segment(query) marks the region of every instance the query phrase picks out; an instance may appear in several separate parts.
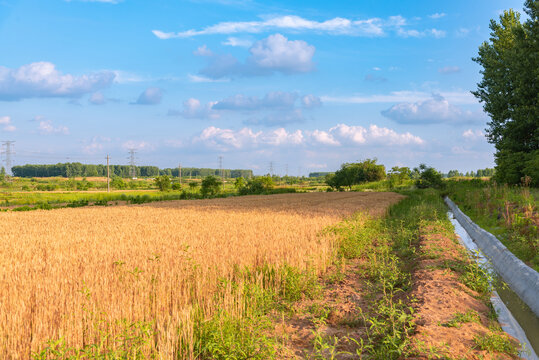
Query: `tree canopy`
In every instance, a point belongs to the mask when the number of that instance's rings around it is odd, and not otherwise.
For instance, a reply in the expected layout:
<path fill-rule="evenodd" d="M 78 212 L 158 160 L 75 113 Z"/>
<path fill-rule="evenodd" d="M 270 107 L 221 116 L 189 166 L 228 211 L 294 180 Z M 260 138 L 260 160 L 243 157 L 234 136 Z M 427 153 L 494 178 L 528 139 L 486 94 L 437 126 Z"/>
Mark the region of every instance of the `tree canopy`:
<path fill-rule="evenodd" d="M 344 187 L 348 187 L 351 191 L 353 185 L 355 185 L 367 182 L 377 181 L 385 179 L 386 174 L 384 165 L 376 164 L 377 160 L 375 159 L 367 159 L 363 161 L 355 163 L 348 163 L 342 164 L 340 169 L 334 173 L 326 176 L 326 183 L 331 187 L 339 190 Z"/>
<path fill-rule="evenodd" d="M 524 23 L 520 22 L 520 14 L 512 10 L 503 11 L 498 22 L 492 19 L 490 25 L 491 33 L 489 41 L 484 42 L 479 48 L 478 56 L 472 60 L 482 66 L 482 79 L 473 93 L 483 104 L 484 109 L 491 119 L 486 130 L 488 141 L 496 146 L 496 180 L 508 183 L 519 183 L 524 176 L 531 176 L 534 184 L 539 185 L 539 112 L 539 0 L 526 0 L 524 9 L 529 17 Z"/>

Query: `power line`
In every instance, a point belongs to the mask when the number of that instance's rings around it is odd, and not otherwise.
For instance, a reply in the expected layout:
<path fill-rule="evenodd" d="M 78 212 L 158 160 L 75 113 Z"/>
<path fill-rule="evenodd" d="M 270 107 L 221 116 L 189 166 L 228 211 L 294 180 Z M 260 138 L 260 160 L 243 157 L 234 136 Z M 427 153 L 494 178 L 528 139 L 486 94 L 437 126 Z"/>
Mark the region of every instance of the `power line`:
<path fill-rule="evenodd" d="M 5 162 L 6 166 L 5 167 L 6 173 L 11 175 L 11 169 L 12 161 L 11 156 L 15 154 L 13 150 L 12 149 L 12 145 L 13 145 L 15 141 L 3 141 L 2 144 L 2 149 L 1 153 L 4 154 Z"/>

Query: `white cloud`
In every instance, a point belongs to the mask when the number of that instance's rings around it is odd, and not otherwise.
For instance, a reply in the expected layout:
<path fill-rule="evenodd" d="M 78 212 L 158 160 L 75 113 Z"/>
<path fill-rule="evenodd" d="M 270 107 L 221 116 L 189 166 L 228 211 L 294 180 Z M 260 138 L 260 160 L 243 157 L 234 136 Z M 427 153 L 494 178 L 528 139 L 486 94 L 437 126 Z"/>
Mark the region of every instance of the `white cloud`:
<path fill-rule="evenodd" d="M 461 71 L 461 68 L 457 66 L 445 66 L 445 67 L 438 69 L 438 72 L 442 74 L 450 74 L 457 73 Z"/>
<path fill-rule="evenodd" d="M 126 150 L 134 149 L 135 150 L 154 150 L 154 145 L 145 141 L 138 141 L 130 140 L 128 141 L 127 141 L 122 144 L 122 148 Z"/>
<path fill-rule="evenodd" d="M 69 130 L 67 127 L 63 126 L 54 127 L 51 120 L 41 120 L 39 123 L 38 130 L 43 134 L 58 134 L 67 135 L 69 134 Z"/>
<path fill-rule="evenodd" d="M 241 94 L 236 95 L 217 102 L 212 107 L 213 110 L 254 110 L 254 111 L 266 109 L 288 109 L 293 108 L 298 96 L 296 93 L 284 92 L 269 92 L 262 98 L 246 96 Z"/>
<path fill-rule="evenodd" d="M 278 126 L 298 122 L 303 122 L 305 119 L 301 109 L 312 109 L 321 106 L 321 101 L 319 97 L 311 94 L 300 96 L 294 92 L 286 92 L 276 91 L 268 93 L 262 97 L 250 96 L 242 94 L 237 94 L 221 100 L 209 102 L 204 104 L 199 100 L 195 98 L 190 98 L 184 102 L 182 110 L 170 110 L 168 115 L 175 116 L 181 116 L 185 118 L 210 119 L 216 119 L 227 113 L 235 112 L 246 116 L 243 122 L 248 125 Z"/>
<path fill-rule="evenodd" d="M 195 83 L 209 83 L 224 82 L 228 82 L 231 80 L 229 79 L 224 78 L 218 79 L 214 79 L 207 77 L 197 75 L 189 74 L 188 73 L 188 78 L 190 82 Z"/>
<path fill-rule="evenodd" d="M 312 59 L 315 51 L 315 47 L 300 40 L 289 40 L 284 36 L 280 34 L 275 34 L 254 43 L 249 50 L 250 54 L 244 64 L 230 54 L 216 54 L 207 48 L 206 46 L 200 47 L 194 52 L 195 55 L 207 57 L 209 60 L 209 65 L 201 70 L 200 74 L 207 78 L 214 79 L 218 79 L 241 76 L 251 76 L 270 75 L 276 72 L 280 72 L 285 74 L 302 73 L 314 70 L 314 66 Z"/>
<path fill-rule="evenodd" d="M 321 106 L 322 104 L 320 97 L 310 94 L 302 97 L 301 100 L 302 106 L 305 108 L 315 108 Z"/>
<path fill-rule="evenodd" d="M 432 98 L 432 93 L 416 91 L 405 91 L 395 91 L 388 94 L 382 94 L 363 96 L 362 95 L 337 97 L 333 96 L 322 96 L 321 99 L 324 103 L 347 103 L 356 104 L 379 103 L 412 102 L 417 102 L 427 100 Z M 473 105 L 478 104 L 477 99 L 468 91 L 455 91 L 445 92 L 436 92 L 451 103 L 457 105 Z"/>
<path fill-rule="evenodd" d="M 325 131 L 320 130 L 316 130 L 311 133 L 312 138 L 317 142 L 326 145 L 332 145 L 337 146 L 341 144 L 329 133 Z"/>
<path fill-rule="evenodd" d="M 389 109 L 382 111 L 382 115 L 399 123 L 408 124 L 414 124 L 451 123 L 466 123 L 479 121 L 484 119 L 484 114 L 481 112 L 473 112 L 468 110 L 464 110 L 452 104 L 441 95 L 433 95 L 430 99 L 413 102 L 404 102 L 391 106 Z"/>
<path fill-rule="evenodd" d="M 114 72 L 104 71 L 85 75 L 77 76 L 69 74 L 63 74 L 56 69 L 54 64 L 47 62 L 36 62 L 13 69 L 0 66 L 0 100 L 18 100 L 26 98 L 45 97 L 79 97 L 84 94 L 93 92 L 111 85 L 114 80 L 115 76 Z"/>
<path fill-rule="evenodd" d="M 271 71 L 280 71 L 284 73 L 298 73 L 311 71 L 314 67 L 312 60 L 315 50 L 314 46 L 308 44 L 304 41 L 298 40 L 291 41 L 280 34 L 275 34 L 255 43 L 250 49 L 251 57 L 247 60 L 254 63 L 261 69 L 267 69 Z"/>
<path fill-rule="evenodd" d="M 92 104 L 95 105 L 101 105 L 105 104 L 107 100 L 101 92 L 94 92 L 90 97 L 88 101 Z"/>
<path fill-rule="evenodd" d="M 379 67 L 373 67 L 372 70 L 377 71 L 381 71 L 381 68 Z"/>
<path fill-rule="evenodd" d="M 160 39 L 186 38 L 203 35 L 226 34 L 249 33 L 255 34 L 272 31 L 311 32 L 326 33 L 336 35 L 341 35 L 374 37 L 385 36 L 388 31 L 400 30 L 407 25 L 407 20 L 400 15 L 391 16 L 385 20 L 380 18 L 356 19 L 350 19 L 341 17 L 337 17 L 323 21 L 318 21 L 306 19 L 299 16 L 292 15 L 268 17 L 258 21 L 228 22 L 223 22 L 198 30 L 193 29 L 180 32 L 166 32 L 159 30 L 152 30 L 153 34 Z M 230 44 L 234 43 L 233 39 Z"/>
<path fill-rule="evenodd" d="M 446 31 L 441 30 L 437 29 L 434 28 L 421 31 L 414 29 L 410 29 L 400 28 L 397 30 L 397 34 L 402 37 L 406 38 L 411 37 L 416 38 L 420 38 L 428 36 L 431 36 L 437 38 L 442 38 L 446 36 Z"/>
<path fill-rule="evenodd" d="M 219 118 L 220 115 L 216 112 L 212 110 L 212 106 L 216 103 L 212 102 L 206 104 L 202 104 L 199 99 L 191 98 L 183 102 L 183 108 L 181 112 L 174 111 L 170 111 L 168 115 L 180 115 L 185 118 L 194 119 L 201 119 L 210 118 L 214 119 Z"/>
<path fill-rule="evenodd" d="M 235 37 L 228 37 L 226 41 L 222 42 L 223 45 L 235 47 L 251 47 L 252 43 L 252 41 L 248 39 L 244 39 Z"/>
<path fill-rule="evenodd" d="M 11 117 L 9 116 L 4 116 L 0 117 L 0 125 L 4 125 L 3 126 L 2 130 L 6 132 L 12 132 L 16 130 L 16 128 L 15 126 L 11 124 Z"/>
<path fill-rule="evenodd" d="M 371 125 L 367 128 L 360 126 L 351 126 L 344 124 L 340 124 L 327 130 L 301 131 L 303 130 L 288 131 L 282 127 L 271 131 L 260 131 L 256 132 L 247 127 L 240 130 L 224 129 L 212 126 L 205 129 L 193 139 L 193 143 L 201 143 L 208 147 L 223 151 L 286 146 L 304 146 L 308 149 L 323 146 L 337 147 L 341 146 L 352 147 L 374 145 L 397 146 L 424 145 L 424 140 L 409 133 L 398 133 L 391 129 Z"/>
<path fill-rule="evenodd" d="M 477 130 L 467 129 L 467 130 L 463 132 L 462 136 L 466 139 L 471 140 L 483 139 L 485 138 L 485 134 L 481 130 Z"/>
<path fill-rule="evenodd" d="M 429 18 L 434 19 L 438 19 L 446 16 L 446 14 L 442 12 L 443 13 L 435 13 L 428 16 Z"/>
<path fill-rule="evenodd" d="M 149 87 L 144 91 L 140 94 L 137 100 L 134 104 L 143 105 L 155 105 L 160 103 L 162 99 L 163 92 L 162 89 L 155 87 Z"/>

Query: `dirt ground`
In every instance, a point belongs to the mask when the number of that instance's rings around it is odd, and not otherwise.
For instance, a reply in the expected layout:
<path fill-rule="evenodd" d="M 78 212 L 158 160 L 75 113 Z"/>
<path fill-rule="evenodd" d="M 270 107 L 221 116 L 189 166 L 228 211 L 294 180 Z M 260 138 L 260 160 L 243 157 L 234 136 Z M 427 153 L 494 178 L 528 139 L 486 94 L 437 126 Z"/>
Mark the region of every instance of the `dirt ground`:
<path fill-rule="evenodd" d="M 408 349 L 407 359 L 511 359 L 515 357 L 499 353 L 490 353 L 476 348 L 474 337 L 490 333 L 490 327 L 496 325 L 496 321 L 489 318 L 490 311 L 485 302 L 475 291 L 471 290 L 462 283 L 457 272 L 450 269 L 448 264 L 465 264 L 468 260 L 466 252 L 454 237 L 449 236 L 441 229 L 424 229 L 426 234 L 420 237 L 417 249 L 420 255 L 412 273 L 413 288 L 407 297 L 414 299 L 411 304 L 414 309 L 414 320 L 416 327 Z M 341 359 L 356 359 L 360 357 L 355 352 L 358 344 L 352 340 L 360 341 L 366 337 L 367 327 L 361 314 L 368 308 L 370 299 L 365 294 L 366 282 L 361 273 L 361 260 L 354 260 L 343 268 L 344 278 L 340 281 L 326 286 L 321 300 L 305 300 L 298 303 L 295 314 L 288 318 L 276 321 L 276 332 L 288 341 L 287 352 L 282 358 L 291 359 L 319 359 L 321 354 L 315 352 L 314 347 L 318 337 L 322 336 L 331 345 L 335 345 L 332 353 L 322 354 L 322 358 Z M 453 327 L 448 326 L 458 313 L 464 314 L 473 312 L 476 321 L 460 322 Z M 324 322 L 318 322 L 317 316 L 328 316 Z"/>

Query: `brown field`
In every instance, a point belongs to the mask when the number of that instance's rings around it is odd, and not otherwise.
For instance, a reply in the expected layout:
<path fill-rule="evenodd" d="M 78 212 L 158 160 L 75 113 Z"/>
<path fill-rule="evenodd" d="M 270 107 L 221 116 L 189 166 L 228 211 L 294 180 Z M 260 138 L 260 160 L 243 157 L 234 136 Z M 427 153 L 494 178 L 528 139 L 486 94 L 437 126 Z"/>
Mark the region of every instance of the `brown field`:
<path fill-rule="evenodd" d="M 220 279 L 232 277 L 235 266 L 253 267 L 267 265 L 278 267 L 285 263 L 303 269 L 310 267 L 319 273 L 324 271 L 334 252 L 333 236 L 320 234 L 322 229 L 357 211 L 368 212 L 373 215 L 382 215 L 387 207 L 403 197 L 393 193 L 311 193 L 264 196 L 251 196 L 213 200 L 179 201 L 104 208 L 85 208 L 24 212 L 1 212 L 0 217 L 0 349 L 0 359 L 28 359 L 31 353 L 43 347 L 45 341 L 63 337 L 70 346 L 79 347 L 101 341 L 109 341 L 126 327 L 117 322 L 124 319 L 131 324 L 135 322 L 151 322 L 155 334 L 152 343 L 146 346 L 159 353 L 160 358 L 172 358 L 180 341 L 188 344 L 193 335 L 192 317 L 196 306 L 201 307 L 205 316 L 211 316 L 216 309 L 215 294 Z M 233 298 L 219 302 L 220 306 L 233 313 L 240 302 Z"/>

